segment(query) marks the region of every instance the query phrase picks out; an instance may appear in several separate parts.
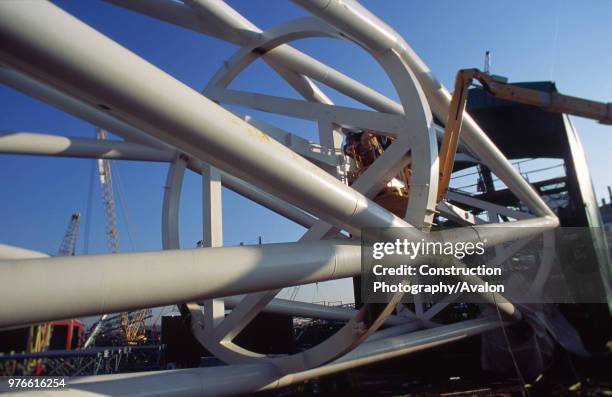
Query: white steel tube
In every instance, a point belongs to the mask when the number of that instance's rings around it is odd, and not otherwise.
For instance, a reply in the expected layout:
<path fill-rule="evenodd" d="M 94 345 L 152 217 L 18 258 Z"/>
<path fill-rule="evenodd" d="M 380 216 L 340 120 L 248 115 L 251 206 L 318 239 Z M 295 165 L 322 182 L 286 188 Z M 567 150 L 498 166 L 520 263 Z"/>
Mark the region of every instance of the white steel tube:
<path fill-rule="evenodd" d="M 363 43 L 370 48 L 381 52 L 393 50 L 398 53 L 415 74 L 423 89 L 434 114 L 443 121 L 447 119 L 450 103 L 450 94 L 434 76 L 431 71 L 400 35 L 355 0 L 292 0 L 296 3 L 339 29 L 357 41 Z M 468 113 L 465 113 L 461 131 L 462 139 L 471 151 L 475 154 L 538 216 L 549 216 L 557 219 L 552 210 L 548 207 L 524 178 L 518 173 L 495 145 L 480 128 Z"/>
<path fill-rule="evenodd" d="M 310 318 L 338 321 L 348 321 L 352 319 L 358 311 L 354 309 L 350 309 L 338 307 L 328 306 L 279 298 L 275 298 L 270 301 L 263 311 L 269 313 L 279 314 Z M 385 325 L 404 325 L 410 321 L 409 319 L 393 315 L 387 318 Z M 233 309 L 245 296 L 232 296 L 223 298 L 226 308 Z"/>
<path fill-rule="evenodd" d="M 28 155 L 58 156 L 69 157 L 94 158 L 169 162 L 175 158 L 176 153 L 170 150 L 157 149 L 135 143 L 119 141 L 90 139 L 28 132 L 11 132 L 0 134 L 0 153 L 4 153 Z"/>
<path fill-rule="evenodd" d="M 48 254 L 19 247 L 4 244 L 0 244 L 0 261 L 8 260 L 23 259 L 47 258 L 50 256 Z"/>
<path fill-rule="evenodd" d="M 123 311 L 241 294 L 354 276 L 361 272 L 361 249 L 360 245 L 340 244 L 335 241 L 323 241 L 236 247 L 229 247 L 137 253 L 6 261 L 0 262 L 0 291 L 4 292 L 0 304 L 0 328 L 71 317 Z M 538 224 L 539 218 L 515 222 L 524 225 L 508 235 L 508 231 L 498 227 L 481 226 L 447 230 L 429 234 L 433 240 L 449 242 L 486 241 L 488 247 L 510 239 L 532 235 L 545 227 Z M 482 294 L 484 298 L 496 304 L 510 317 L 520 319 L 520 312 L 509 302 L 498 294 Z M 436 259 L 424 256 L 414 259 L 415 266 L 422 261 L 432 262 Z M 389 256 L 389 263 L 400 263 L 401 257 Z M 33 280 L 46 280 L 32 290 Z M 469 277 L 470 283 L 482 283 L 477 277 Z M 19 292 L 24 290 L 30 290 L 26 300 Z M 228 263 L 232 266 L 215 266 L 219 263 Z"/>
<path fill-rule="evenodd" d="M 406 42 L 385 24 L 356 2 L 322 0 L 317 2 L 301 1 L 296 2 L 329 22 L 352 32 L 355 37 L 372 47 L 384 50 L 392 48 L 401 53 L 408 64 L 412 68 L 423 87 L 434 113 L 442 120 L 446 119 L 450 102 L 450 95 Z M 380 111 L 395 113 L 403 113 L 400 105 L 325 65 L 288 46 L 282 46 L 268 54 L 272 60 L 280 65 L 318 80 Z M 497 162 L 501 153 L 466 112 L 463 130 L 464 134 L 463 138 L 473 152 L 478 154 L 486 164 L 512 188 L 517 188 L 517 195 L 532 207 L 537 215 L 554 216 L 549 208 L 542 202 L 534 191 L 515 171 L 508 162 Z M 226 27 L 223 32 L 211 30 L 210 24 L 205 24 L 186 5 L 176 1 L 154 0 L 152 6 L 141 0 L 127 2 L 120 0 L 106 0 L 116 4 L 183 27 L 242 44 L 245 37 L 256 37 L 252 35 L 243 36 L 241 41 L 235 41 L 236 34 Z M 222 2 L 214 11 L 219 20 L 228 21 L 235 11 Z M 229 25 L 236 29 L 242 22 Z M 355 15 L 363 19 L 356 23 Z M 356 26 L 361 30 L 355 33 Z M 463 142 L 459 143 L 463 151 Z M 246 25 L 241 26 L 246 29 Z"/>
<path fill-rule="evenodd" d="M 262 31 L 239 13 L 227 5 L 225 2 L 216 0 L 186 0 L 186 3 L 192 8 L 190 14 L 198 14 L 199 25 L 203 25 L 204 29 L 217 33 L 219 36 L 236 43 L 243 44 L 249 43 L 259 39 Z M 282 77 L 306 99 L 310 101 L 314 101 L 326 103 L 331 103 L 331 100 L 307 77 L 288 69 L 276 60 L 271 51 L 264 55 L 263 59 Z M 177 6 L 183 6 L 179 3 L 176 3 Z"/>
<path fill-rule="evenodd" d="M 16 70 L 0 65 L 0 81 L 16 89 L 36 98 L 46 102 L 106 130 L 114 133 L 128 140 L 141 143 L 155 148 L 176 151 L 172 147 L 148 135 L 142 131 L 107 114 L 98 109 L 88 105 Z M 280 214 L 305 227 L 311 227 L 317 219 L 291 205 L 241 180 L 226 173 L 222 173 L 222 184 L 231 190 L 271 210 Z M 191 160 L 189 166 L 193 170 L 201 174 L 201 163 L 196 160 Z"/>
<path fill-rule="evenodd" d="M 5 84 L 28 95 L 45 102 L 61 110 L 74 115 L 82 119 L 133 142 L 141 143 L 153 147 L 163 149 L 171 149 L 169 146 L 154 138 L 144 133 L 136 128 L 113 117 L 113 115 L 106 113 L 100 108 L 86 104 L 38 80 L 5 65 L 0 64 L 0 82 Z"/>
<path fill-rule="evenodd" d="M 414 352 L 423 350 L 483 333 L 498 328 L 502 325 L 498 319 L 482 318 L 414 332 L 404 335 L 380 339 L 364 343 L 344 356 L 328 365 L 294 374 L 284 376 L 271 385 L 267 385 L 264 389 L 281 387 L 315 377 L 322 376 L 347 370 L 353 368 L 402 356 Z"/>
<path fill-rule="evenodd" d="M 109 113 L 194 156 L 295 204 L 303 209 L 328 220 L 356 234 L 364 227 L 409 226 L 406 222 L 371 201 L 237 117 L 65 12 L 51 3 L 39 1 L 9 1 L 0 3 L 0 59 L 92 105 L 107 109 Z M 421 234 L 414 229 L 414 237 Z"/>
<path fill-rule="evenodd" d="M 154 18 L 238 44 L 243 45 L 249 44 L 248 39 L 255 39 L 261 30 L 254 25 L 240 14 L 240 21 L 235 21 L 230 18 L 237 14 L 227 3 L 206 1 L 199 5 L 208 7 L 205 21 L 188 6 L 179 1 L 169 0 L 104 0 L 108 2 Z M 379 111 L 394 114 L 403 114 L 403 109 L 400 104 L 323 63 L 287 45 L 282 45 L 263 55 L 264 59 L 286 79 L 280 68 L 286 71 L 295 72 L 299 77 L 307 76 L 322 83 Z M 310 95 L 320 95 L 318 89 L 305 87 L 306 84 L 292 84 L 306 99 Z M 458 152 L 467 152 L 463 142 L 459 142 Z M 440 140 L 444 130 L 438 127 L 436 131 Z M 212 18 L 217 23 L 206 23 Z M 242 32 L 232 32 L 232 29 L 238 29 Z"/>
<path fill-rule="evenodd" d="M 233 9 L 223 1 L 193 0 L 188 0 L 194 8 L 206 11 L 199 15 L 189 6 L 179 1 L 157 0 L 128 0 L 106 0 L 106 1 L 161 20 L 241 45 L 249 44 L 259 36 L 261 30 Z M 379 111 L 400 114 L 404 113 L 401 105 L 372 89 L 288 45 L 282 45 L 265 54 L 263 58 L 274 67 L 281 67 L 300 74 L 306 75 L 347 95 Z"/>
<path fill-rule="evenodd" d="M 85 394 L 89 396 L 131 396 L 135 394 L 142 396 L 191 396 L 210 397 L 233 396 L 251 392 L 275 389 L 316 377 L 325 376 L 361 366 L 374 363 L 457 341 L 495 329 L 502 325 L 498 321 L 487 319 L 478 319 L 411 333 L 411 334 L 386 338 L 364 343 L 345 356 L 327 365 L 303 372 L 288 374 L 280 374 L 277 368 L 269 364 L 234 365 L 169 371 L 144 372 L 127 374 L 92 376 L 72 379 L 69 388 L 57 392 L 59 396 L 81 396 Z M 28 396 L 42 396 L 43 392 L 23 392 Z"/>
<path fill-rule="evenodd" d="M 0 301 L 0 328 L 66 318 L 131 310 L 247 293 L 352 276 L 360 272 L 360 247 L 356 245 L 340 245 L 330 241 L 180 250 L 123 254 L 25 259 L 0 262 L 0 290 L 2 294 Z M 222 263 L 229 266 L 217 266 Z"/>
<path fill-rule="evenodd" d="M 205 23 L 200 16 L 195 13 L 191 8 L 182 2 L 171 0 L 104 0 L 109 3 L 176 25 L 237 44 L 242 44 L 243 37 L 238 34 L 230 32 L 221 25 L 217 23 Z"/>
<path fill-rule="evenodd" d="M 225 172 L 220 171 L 223 186 L 265 207 L 278 214 L 283 216 L 304 227 L 309 229 L 318 220 L 311 215 L 292 205 L 244 181 Z M 190 160 L 188 165 L 191 170 L 200 174 L 202 171 L 202 165 L 200 161 Z"/>
<path fill-rule="evenodd" d="M 5 61 L 65 90 L 87 102 L 104 106 L 115 115 L 203 160 L 230 171 L 325 218 L 330 219 L 350 231 L 358 232 L 363 227 L 410 226 L 286 148 L 133 54 L 88 27 L 51 4 L 33 1 L 29 2 L 0 2 L 0 54 Z M 423 237 L 415 229 L 405 228 L 405 237 Z M 67 28 L 60 30 L 54 28 L 59 22 Z M 97 66 L 96 70 L 91 69 L 92 64 Z M 111 108 L 116 103 L 122 106 Z"/>

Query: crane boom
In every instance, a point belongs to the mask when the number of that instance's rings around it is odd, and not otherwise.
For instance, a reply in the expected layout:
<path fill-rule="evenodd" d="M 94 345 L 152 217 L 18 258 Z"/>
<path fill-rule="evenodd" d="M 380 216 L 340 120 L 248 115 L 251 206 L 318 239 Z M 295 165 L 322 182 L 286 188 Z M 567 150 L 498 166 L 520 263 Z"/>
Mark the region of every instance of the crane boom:
<path fill-rule="evenodd" d="M 67 229 L 63 240 L 58 251 L 58 256 L 74 256 L 75 254 L 76 244 L 78 229 L 80 218 L 80 213 L 74 213 L 72 215 Z"/>
<path fill-rule="evenodd" d="M 43 324 L 32 325 L 30 328 L 30 332 L 28 340 L 28 352 L 40 352 L 44 351 L 48 348 L 53 331 L 53 327 L 52 323 L 41 323 Z M 58 256 L 75 256 L 76 243 L 80 218 L 80 213 L 77 212 L 72 214 L 62 242 L 58 251 Z M 35 360 L 33 363 L 40 364 L 39 360 Z"/>
<path fill-rule="evenodd" d="M 106 225 L 107 244 L 110 252 L 115 253 L 119 252 L 119 242 L 113 186 L 111 169 L 109 160 L 105 159 L 97 159 L 98 170 L 98 174 L 102 195 Z M 130 319 L 129 312 L 124 312 L 120 314 L 120 323 L 124 339 L 129 344 L 135 343 L 144 337 L 145 329 L 144 322 L 147 312 L 146 310 L 141 310 L 134 313 L 134 319 Z M 107 320 L 109 314 L 103 314 L 91 332 L 84 346 L 87 347 L 92 344 L 97 334 L 101 331 L 103 323 Z M 96 133 L 97 140 L 106 140 L 106 133 L 102 128 L 97 128 Z"/>
<path fill-rule="evenodd" d="M 112 183 L 112 177 L 109 160 L 105 159 L 97 159 L 98 175 L 102 196 L 105 216 L 107 244 L 110 253 L 115 253 L 119 252 L 119 241 L 116 217 L 114 195 Z M 84 348 L 89 347 L 94 341 L 97 335 L 102 329 L 103 324 L 108 319 L 108 314 L 103 314 L 93 328 L 84 344 Z M 106 132 L 102 129 L 98 127 L 96 131 L 96 136 L 98 140 L 106 140 Z"/>
<path fill-rule="evenodd" d="M 556 92 L 545 92 L 510 84 L 497 77 L 473 68 L 459 70 L 457 73 L 447 121 L 439 156 L 440 160 L 438 192 L 438 201 L 442 199 L 446 194 L 454 164 L 454 160 L 459 139 L 459 135 L 467 100 L 467 94 L 474 78 L 480 82 L 485 92 L 497 98 L 515 102 L 539 107 L 548 112 L 563 113 L 597 120 L 602 124 L 612 125 L 612 103 L 604 103 L 566 95 Z"/>
<path fill-rule="evenodd" d="M 109 159 L 97 159 L 98 169 L 98 173 L 104 207 L 106 226 L 107 242 L 110 253 L 115 253 L 119 252 L 119 242 L 115 206 L 112 178 Z M 100 140 L 106 140 L 106 133 L 102 128 L 97 128 L 96 137 Z"/>

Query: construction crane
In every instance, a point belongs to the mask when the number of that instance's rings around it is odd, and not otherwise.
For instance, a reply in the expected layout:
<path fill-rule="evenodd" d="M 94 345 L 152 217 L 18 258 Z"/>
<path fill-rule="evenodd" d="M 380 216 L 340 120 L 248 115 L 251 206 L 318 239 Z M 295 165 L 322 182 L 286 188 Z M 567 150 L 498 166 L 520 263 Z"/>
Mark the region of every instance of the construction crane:
<path fill-rule="evenodd" d="M 115 253 L 119 252 L 119 237 L 116 216 L 116 212 L 111 169 L 109 160 L 105 159 L 97 159 L 98 176 L 102 195 L 106 226 L 107 245 L 110 253 Z M 121 321 L 120 321 L 123 337 L 128 344 L 132 344 L 136 343 L 143 338 L 145 329 L 144 322 L 147 314 L 147 310 L 142 310 L 133 314 L 132 319 L 127 312 L 121 313 Z M 108 318 L 108 314 L 103 314 L 90 334 L 84 346 L 87 347 L 91 345 L 95 339 L 96 335 L 101 331 L 104 321 Z M 97 127 L 96 134 L 97 140 L 104 140 L 107 138 L 106 133 L 103 129 Z"/>
<path fill-rule="evenodd" d="M 70 221 L 63 240 L 61 244 L 58 252 L 58 256 L 75 256 L 76 242 L 80 217 L 80 213 L 74 213 L 71 217 Z"/>
<path fill-rule="evenodd" d="M 106 225 L 106 232 L 108 248 L 110 253 L 115 253 L 119 252 L 119 241 L 113 188 L 112 177 L 110 166 L 110 161 L 106 159 L 98 159 L 97 162 L 99 179 L 103 202 Z M 96 134 L 97 140 L 106 140 L 106 133 L 102 128 L 97 128 Z"/>
<path fill-rule="evenodd" d="M 474 79 L 480 82 L 485 92 L 497 98 L 515 102 L 539 107 L 548 112 L 563 113 L 597 120 L 602 124 L 612 124 L 612 103 L 604 103 L 561 94 L 557 92 L 544 92 L 507 83 L 507 79 L 474 68 L 458 70 L 456 77 L 454 89 L 450 105 L 448 118 L 440 151 L 440 177 L 438 191 L 438 202 L 446 195 L 453 169 L 455 155 L 459 139 L 459 135 L 468 96 L 468 91 Z"/>
<path fill-rule="evenodd" d="M 30 331 L 28 340 L 27 351 L 31 353 L 42 352 L 48 349 L 53 331 L 53 323 L 41 323 L 30 327 Z M 74 256 L 75 252 L 78 229 L 81 214 L 77 212 L 72 214 L 66 231 L 58 252 L 58 256 Z M 42 359 L 32 359 L 28 364 L 31 370 L 38 374 L 41 369 Z"/>

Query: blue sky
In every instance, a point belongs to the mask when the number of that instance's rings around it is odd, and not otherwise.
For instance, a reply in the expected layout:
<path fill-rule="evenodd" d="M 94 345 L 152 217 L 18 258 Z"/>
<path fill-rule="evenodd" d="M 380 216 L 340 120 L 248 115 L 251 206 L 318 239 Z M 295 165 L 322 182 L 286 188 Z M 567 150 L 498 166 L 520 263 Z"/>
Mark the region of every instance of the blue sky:
<path fill-rule="evenodd" d="M 554 80 L 561 92 L 602 101 L 612 101 L 612 2 L 607 0 L 577 1 L 564 0 L 495 2 L 481 1 L 388 1 L 363 1 L 367 7 L 401 33 L 444 84 L 450 88 L 457 68 L 482 67 L 485 49 L 492 51 L 492 71 L 516 81 Z M 86 214 L 92 160 L 0 155 L 0 242 L 56 254 L 72 212 Z M 220 65 L 236 50 L 236 46 L 97 1 L 56 0 L 56 4 L 195 89 L 201 90 Z M 160 214 L 164 181 L 167 165 L 137 162 L 114 162 L 114 170 L 120 175 L 125 207 L 119 204 L 119 221 L 122 251 L 157 250 L 161 247 Z M 0 130 L 37 132 L 84 137 L 94 137 L 94 126 L 4 86 L 0 86 Z M 264 242 L 295 241 L 304 229 L 224 189 L 224 238 L 226 244 L 255 243 L 261 234 Z M 295 42 L 295 46 L 392 97 L 396 97 L 388 79 L 370 57 L 350 43 L 324 39 Z M 612 129 L 589 120 L 574 118 L 586 153 L 598 197 L 608 197 L 604 187 L 612 183 L 609 171 L 612 148 Z M 240 0 L 229 3 L 262 29 L 307 13 L 294 5 L 280 0 Z M 184 185 L 181 218 L 181 238 L 183 247 L 192 247 L 201 237 L 200 178 L 189 172 Z M 236 81 L 234 87 L 277 95 L 297 96 L 261 62 L 253 65 Z M 96 184 L 91 225 L 90 253 L 105 252 L 106 248 L 100 193 Z M 316 136 L 315 124 L 257 114 L 309 139 Z M 327 292 L 309 290 L 305 300 L 332 299 Z M 83 219 L 77 253 L 82 251 L 85 223 Z M 336 102 L 350 104 L 342 96 L 329 92 Z M 342 300 L 350 299 L 349 289 L 343 289 Z"/>

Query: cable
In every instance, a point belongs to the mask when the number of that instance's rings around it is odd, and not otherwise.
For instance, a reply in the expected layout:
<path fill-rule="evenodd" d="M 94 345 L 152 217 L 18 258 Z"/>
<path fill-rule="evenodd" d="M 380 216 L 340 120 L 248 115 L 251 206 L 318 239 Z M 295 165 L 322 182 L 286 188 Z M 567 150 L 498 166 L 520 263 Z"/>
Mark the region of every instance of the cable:
<path fill-rule="evenodd" d="M 526 383 L 525 379 L 521 371 L 515 356 L 507 333 L 505 327 L 505 323 L 503 320 L 501 312 L 497 303 L 495 299 L 495 295 L 496 294 L 492 293 L 493 300 L 498 316 L 505 341 L 515 369 L 517 375 L 521 384 L 521 393 L 523 397 L 530 397 L 530 393 L 528 391 L 525 387 Z"/>
<path fill-rule="evenodd" d="M 131 251 L 135 251 L 135 248 L 130 229 L 130 225 L 128 221 L 127 212 L 127 207 L 124 199 L 123 186 L 122 180 L 119 171 L 118 167 L 113 162 L 109 161 L 109 164 L 112 168 L 112 172 L 116 178 L 115 180 L 115 184 L 117 188 L 117 192 L 119 197 L 119 203 L 121 207 L 121 213 L 122 219 L 125 225 L 126 231 L 130 245 Z"/>
<path fill-rule="evenodd" d="M 82 254 L 87 255 L 89 252 L 89 245 L 92 215 L 93 197 L 95 174 L 96 170 L 95 168 L 96 160 L 91 160 L 91 168 L 89 188 L 86 211 L 85 228 L 83 245 Z"/>
<path fill-rule="evenodd" d="M 300 287 L 299 285 L 295 287 L 294 286 L 292 292 L 289 298 L 289 300 L 295 300 L 296 297 L 299 291 Z"/>
<path fill-rule="evenodd" d="M 316 297 L 317 297 L 319 290 L 319 283 L 317 282 L 313 291 L 313 294 L 311 299 L 311 303 L 314 303 Z"/>

